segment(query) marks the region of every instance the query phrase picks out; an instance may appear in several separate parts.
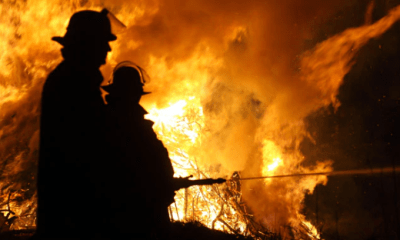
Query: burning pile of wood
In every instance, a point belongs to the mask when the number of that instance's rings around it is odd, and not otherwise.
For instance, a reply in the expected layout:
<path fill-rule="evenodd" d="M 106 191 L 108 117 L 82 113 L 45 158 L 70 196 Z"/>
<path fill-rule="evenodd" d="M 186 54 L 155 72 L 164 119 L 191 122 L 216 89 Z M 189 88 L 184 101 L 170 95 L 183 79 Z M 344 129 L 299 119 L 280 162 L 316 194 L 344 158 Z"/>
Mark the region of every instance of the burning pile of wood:
<path fill-rule="evenodd" d="M 171 220 L 177 223 L 184 223 L 197 222 L 210 230 L 220 230 L 227 233 L 258 239 L 278 239 L 283 234 L 290 234 L 286 237 L 293 239 L 294 235 L 288 236 L 293 233 L 305 239 L 315 239 L 307 228 L 295 229 L 291 226 L 287 226 L 277 231 L 274 231 L 266 225 L 259 222 L 248 207 L 242 197 L 242 188 L 240 178 L 240 172 L 236 171 L 230 176 L 230 180 L 223 184 L 204 186 L 193 186 L 176 192 L 175 202 L 170 205 L 169 211 Z M 151 109 L 149 118 L 155 122 L 154 128 L 158 136 L 168 149 L 177 177 L 183 177 L 192 175 L 194 179 L 204 179 L 221 177 L 222 172 L 224 172 L 218 164 L 210 165 L 204 164 L 204 160 L 194 154 L 201 152 L 201 144 L 202 134 L 207 134 L 207 128 L 203 116 L 202 109 L 194 104 L 188 104 L 183 104 L 182 111 L 187 113 L 182 115 L 177 114 L 172 117 L 165 117 L 161 111 L 155 109 L 155 114 Z M 174 111 L 174 105 L 164 110 L 169 114 Z M 168 122 L 163 121 L 168 118 Z"/>
<path fill-rule="evenodd" d="M 177 194 L 175 203 L 170 206 L 170 214 L 171 220 L 178 216 L 178 220 L 189 223 L 196 222 L 204 227 L 208 226 L 211 230 L 219 229 L 225 232 L 237 235 L 252 237 L 258 239 L 275 239 L 278 235 L 267 228 L 255 220 L 254 216 L 247 209 L 242 197 L 240 182 L 240 174 L 235 172 L 231 180 L 221 186 L 220 185 L 204 186 L 196 186 L 191 189 L 185 189 Z M 183 202 L 183 216 L 180 216 L 177 202 Z M 196 167 L 198 174 L 202 177 L 208 177 Z M 217 210 L 213 215 L 213 210 Z"/>

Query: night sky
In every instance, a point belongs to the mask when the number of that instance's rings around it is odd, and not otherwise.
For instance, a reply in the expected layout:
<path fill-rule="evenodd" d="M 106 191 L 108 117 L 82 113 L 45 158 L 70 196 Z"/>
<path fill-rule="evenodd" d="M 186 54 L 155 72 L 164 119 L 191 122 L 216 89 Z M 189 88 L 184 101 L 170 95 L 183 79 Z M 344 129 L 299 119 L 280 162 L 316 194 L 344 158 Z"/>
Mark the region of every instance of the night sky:
<path fill-rule="evenodd" d="M 361 49 L 354 59 L 355 63 L 351 70 L 345 77 L 338 96 L 341 106 L 335 111 L 332 106 L 327 109 L 321 109 L 307 118 L 307 125 L 315 144 L 308 139 L 304 140 L 301 147 L 306 159 L 304 163 L 309 164 L 319 159 L 330 159 L 334 161 L 333 166 L 335 170 L 363 169 L 400 166 L 400 126 L 400 23 L 396 23 L 393 27 L 379 38 L 371 40 L 368 44 Z M 316 224 L 322 232 L 321 237 L 325 239 L 397 239 L 400 234 L 399 208 L 400 204 L 400 174 L 385 174 L 371 175 L 331 176 L 326 186 L 318 185 L 314 193 L 306 196 L 304 212 L 309 220 Z M 363 25 L 366 3 L 359 2 L 346 7 L 319 29 L 321 39 L 341 31 L 347 27 Z M 376 20 L 384 16 L 388 9 L 399 4 L 400 1 L 376 1 L 376 6 L 373 12 L 372 20 Z"/>

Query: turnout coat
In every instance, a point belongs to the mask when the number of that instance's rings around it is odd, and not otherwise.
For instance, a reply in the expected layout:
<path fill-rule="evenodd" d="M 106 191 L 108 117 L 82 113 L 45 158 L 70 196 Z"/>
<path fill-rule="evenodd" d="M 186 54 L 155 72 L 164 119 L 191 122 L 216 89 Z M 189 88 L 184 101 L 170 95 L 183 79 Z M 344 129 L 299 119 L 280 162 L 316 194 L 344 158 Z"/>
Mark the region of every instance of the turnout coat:
<path fill-rule="evenodd" d="M 37 230 L 38 235 L 44 237 L 74 237 L 98 228 L 102 221 L 100 212 L 103 205 L 103 178 L 105 171 L 103 155 L 101 151 L 104 140 L 102 134 L 102 128 L 104 124 L 104 104 L 99 87 L 103 79 L 101 72 L 97 69 L 85 69 L 75 65 L 72 61 L 63 61 L 48 77 L 43 88 L 42 97 L 40 130 L 40 144 L 38 170 L 38 207 Z"/>
<path fill-rule="evenodd" d="M 111 198 L 115 209 L 112 211 L 115 215 L 114 219 L 118 219 L 112 224 L 117 228 L 116 232 L 124 233 L 125 230 L 127 235 L 132 229 L 136 236 L 149 237 L 148 235 L 154 233 L 159 237 L 165 235 L 169 227 L 169 220 L 168 207 L 174 200 L 173 179 L 174 171 L 167 150 L 158 138 L 152 127 L 154 123 L 144 118 L 147 111 L 137 103 L 124 101 L 117 101 L 107 95 L 107 102 L 108 136 L 110 140 L 110 148 L 113 152 L 114 164 L 119 170 L 119 176 L 115 178 L 113 186 L 117 186 L 118 194 Z"/>

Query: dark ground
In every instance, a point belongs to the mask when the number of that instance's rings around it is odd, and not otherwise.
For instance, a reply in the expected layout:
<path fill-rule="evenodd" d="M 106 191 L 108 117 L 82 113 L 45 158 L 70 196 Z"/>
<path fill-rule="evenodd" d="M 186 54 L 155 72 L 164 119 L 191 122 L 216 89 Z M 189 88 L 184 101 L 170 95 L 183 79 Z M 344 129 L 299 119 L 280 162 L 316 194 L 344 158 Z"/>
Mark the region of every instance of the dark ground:
<path fill-rule="evenodd" d="M 192 222 L 186 223 L 178 222 L 174 222 L 172 229 L 172 235 L 171 239 L 178 240 L 254 240 L 250 237 L 246 237 L 242 235 L 225 233 L 221 231 L 213 230 L 206 227 L 198 222 Z M 0 234 L 0 240 L 24 240 L 29 239 L 33 232 L 25 231 L 15 231 L 12 232 Z M 280 239 L 279 237 L 274 235 L 269 235 L 271 236 L 266 236 L 265 240 L 276 240 Z M 131 238 L 134 239 L 134 234 L 133 232 Z M 129 237 L 126 239 L 130 239 Z"/>

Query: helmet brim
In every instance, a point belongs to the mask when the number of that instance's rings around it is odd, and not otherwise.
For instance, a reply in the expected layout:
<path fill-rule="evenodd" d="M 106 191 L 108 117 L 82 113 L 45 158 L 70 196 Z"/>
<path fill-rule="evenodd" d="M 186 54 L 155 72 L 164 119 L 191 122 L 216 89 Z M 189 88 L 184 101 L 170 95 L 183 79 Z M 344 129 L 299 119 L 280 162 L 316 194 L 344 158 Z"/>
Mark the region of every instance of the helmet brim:
<path fill-rule="evenodd" d="M 56 36 L 51 38 L 51 40 L 55 41 L 56 42 L 57 42 L 63 46 L 65 46 L 72 43 L 71 41 L 69 44 L 69 42 L 65 40 L 67 39 L 64 37 Z M 104 38 L 108 41 L 114 41 L 118 38 L 113 34 L 110 34 Z"/>
<path fill-rule="evenodd" d="M 109 84 L 111 85 L 107 85 L 101 86 L 101 88 L 110 94 L 114 92 L 116 92 L 116 90 L 115 86 L 112 85 L 114 84 Z M 152 93 L 150 92 L 142 92 L 141 96 L 142 94 L 142 96 L 145 95 Z"/>

